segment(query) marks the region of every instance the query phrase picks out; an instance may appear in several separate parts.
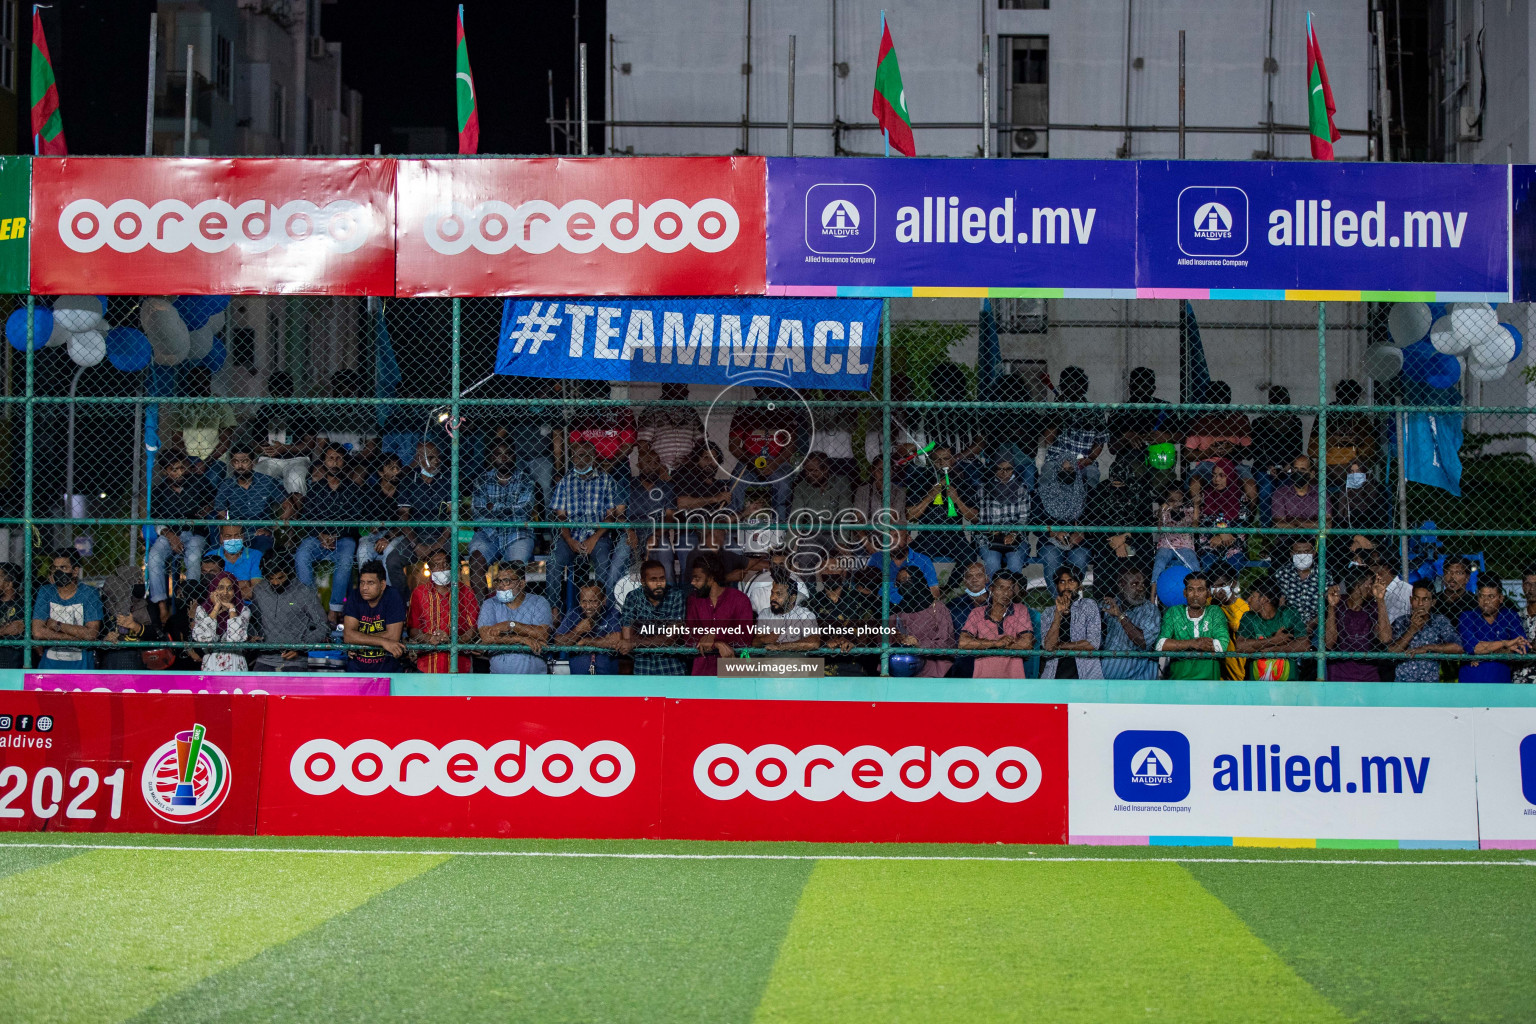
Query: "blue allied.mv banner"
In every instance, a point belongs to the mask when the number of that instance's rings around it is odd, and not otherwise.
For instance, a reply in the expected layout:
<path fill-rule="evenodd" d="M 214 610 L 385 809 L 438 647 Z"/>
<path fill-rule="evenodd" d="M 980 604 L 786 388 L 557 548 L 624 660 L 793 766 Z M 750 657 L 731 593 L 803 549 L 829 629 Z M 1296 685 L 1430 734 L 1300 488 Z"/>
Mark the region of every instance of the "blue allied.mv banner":
<path fill-rule="evenodd" d="M 868 391 L 880 333 L 881 300 L 826 298 L 692 299 L 577 298 L 573 299 L 508 299 L 505 303 L 496 364 L 497 374 L 551 378 L 668 383 L 735 384 Z"/>

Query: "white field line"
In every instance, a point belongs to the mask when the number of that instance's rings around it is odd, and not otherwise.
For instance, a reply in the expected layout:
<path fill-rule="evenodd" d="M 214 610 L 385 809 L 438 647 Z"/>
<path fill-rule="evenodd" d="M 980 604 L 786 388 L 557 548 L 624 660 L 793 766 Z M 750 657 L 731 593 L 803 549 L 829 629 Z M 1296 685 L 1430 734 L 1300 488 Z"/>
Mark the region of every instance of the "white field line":
<path fill-rule="evenodd" d="M 728 853 L 711 854 L 577 851 L 384 849 L 353 849 L 298 847 L 220 847 L 61 842 L 52 843 L 0 841 L 0 849 L 11 848 L 243 854 L 320 854 L 329 855 L 487 857 L 632 860 L 734 861 L 847 861 L 890 862 L 894 861 L 949 862 L 996 861 L 1010 863 L 1122 863 L 1332 865 L 1424 867 L 1533 867 L 1536 859 L 1484 860 L 1378 860 L 1351 858 L 1182 857 L 1022 856 L 932 855 L 792 854 Z"/>

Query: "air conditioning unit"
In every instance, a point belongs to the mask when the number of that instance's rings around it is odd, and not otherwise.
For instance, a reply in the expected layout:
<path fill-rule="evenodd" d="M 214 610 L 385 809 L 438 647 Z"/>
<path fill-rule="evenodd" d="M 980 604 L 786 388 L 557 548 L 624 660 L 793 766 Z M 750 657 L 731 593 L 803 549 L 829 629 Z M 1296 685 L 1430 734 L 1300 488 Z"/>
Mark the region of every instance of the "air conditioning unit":
<path fill-rule="evenodd" d="M 323 37 L 317 36 L 311 36 L 309 40 L 309 57 L 313 60 L 323 60 L 327 55 L 327 46 L 326 41 Z"/>
<path fill-rule="evenodd" d="M 1048 132 L 1042 129 L 1024 128 L 1014 130 L 1011 134 L 1011 153 L 1015 156 L 1038 156 L 1042 157 L 1048 155 Z"/>
<path fill-rule="evenodd" d="M 1482 136 L 1479 112 L 1478 107 L 1471 105 L 1463 105 L 1458 108 L 1458 115 L 1457 124 L 1459 141 L 1467 141 L 1471 142 L 1480 141 Z"/>

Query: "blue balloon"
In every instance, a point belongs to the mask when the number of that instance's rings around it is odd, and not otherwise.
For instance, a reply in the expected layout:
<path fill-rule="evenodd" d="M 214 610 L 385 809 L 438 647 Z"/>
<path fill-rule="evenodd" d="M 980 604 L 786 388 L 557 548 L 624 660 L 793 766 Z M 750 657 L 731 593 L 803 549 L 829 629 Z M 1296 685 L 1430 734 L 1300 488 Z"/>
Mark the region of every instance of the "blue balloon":
<path fill-rule="evenodd" d="M 1454 386 L 1461 379 L 1461 364 L 1455 357 L 1436 351 L 1429 341 L 1425 340 L 1403 348 L 1404 360 L 1402 374 L 1407 379 L 1425 384 L 1432 388 L 1442 389 Z"/>
<path fill-rule="evenodd" d="M 1511 324 L 1503 323 L 1502 326 L 1509 331 L 1515 342 L 1515 349 L 1514 354 L 1510 361 L 1511 362 L 1519 358 L 1523 350 L 1523 337 L 1521 332 Z"/>
<path fill-rule="evenodd" d="M 180 296 L 173 300 L 173 306 L 178 311 L 189 330 L 196 330 L 202 327 L 215 315 L 223 311 L 230 303 L 230 296 L 199 296 Z"/>
<path fill-rule="evenodd" d="M 920 655 L 905 653 L 890 654 L 889 667 L 892 676 L 901 677 L 912 677 L 921 672 L 926 663 L 926 659 Z"/>
<path fill-rule="evenodd" d="M 176 367 L 155 364 L 151 366 L 146 385 L 146 396 L 151 397 L 171 397 L 175 395 Z"/>
<path fill-rule="evenodd" d="M 1447 303 L 1431 302 L 1427 304 L 1431 312 L 1431 323 L 1447 313 Z"/>
<path fill-rule="evenodd" d="M 40 350 L 46 346 L 53 331 L 53 314 L 51 308 L 40 304 L 33 308 L 33 325 L 34 331 L 33 344 L 34 350 Z M 6 323 L 6 336 L 11 345 L 19 351 L 25 352 L 27 348 L 27 312 L 24 305 L 13 311 Z"/>
<path fill-rule="evenodd" d="M 198 364 L 213 373 L 219 372 L 227 358 L 227 348 L 222 338 L 214 337 L 209 353 Z"/>
<path fill-rule="evenodd" d="M 119 371 L 127 373 L 140 372 L 150 365 L 153 353 L 152 348 L 145 334 L 136 328 L 126 327 L 117 327 L 109 330 L 106 335 L 107 359 Z"/>
<path fill-rule="evenodd" d="M 1187 604 L 1184 593 L 1185 578 L 1194 571 L 1181 564 L 1175 564 L 1164 570 L 1156 582 L 1158 600 L 1165 607 L 1183 606 Z"/>

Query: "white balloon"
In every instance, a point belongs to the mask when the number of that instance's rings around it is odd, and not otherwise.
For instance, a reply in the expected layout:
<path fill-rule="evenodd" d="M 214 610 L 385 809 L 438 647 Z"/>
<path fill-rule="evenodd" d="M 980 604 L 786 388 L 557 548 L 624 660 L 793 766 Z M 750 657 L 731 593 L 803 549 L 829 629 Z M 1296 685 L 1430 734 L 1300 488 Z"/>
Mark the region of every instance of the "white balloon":
<path fill-rule="evenodd" d="M 190 332 L 189 350 L 187 358 L 192 361 L 198 361 L 207 356 L 211 350 L 214 339 L 215 333 L 210 324 L 206 324 L 202 327 Z"/>
<path fill-rule="evenodd" d="M 1401 372 L 1404 357 L 1401 349 L 1389 344 L 1376 344 L 1367 349 L 1364 356 L 1363 367 L 1366 374 L 1376 380 L 1381 381 L 1391 380 Z"/>
<path fill-rule="evenodd" d="M 1434 321 L 1429 334 L 1429 339 L 1433 347 L 1439 352 L 1451 355 L 1458 355 L 1466 351 L 1473 339 L 1456 331 L 1449 313 Z"/>
<path fill-rule="evenodd" d="M 1425 303 L 1394 303 L 1388 318 L 1388 329 L 1394 343 L 1400 347 L 1412 344 L 1423 339 L 1432 327 L 1433 319 L 1429 306 Z"/>
<path fill-rule="evenodd" d="M 1478 381 L 1487 382 L 1493 381 L 1504 377 L 1508 370 L 1508 364 L 1489 365 L 1473 362 L 1469 367 L 1470 375 Z"/>
<path fill-rule="evenodd" d="M 140 314 L 141 324 L 154 352 L 154 362 L 159 365 L 174 365 L 186 359 L 190 348 L 190 333 L 181 317 L 169 301 L 162 298 L 150 298 L 141 303 Z"/>
<path fill-rule="evenodd" d="M 71 336 L 67 344 L 69 356 L 78 366 L 87 367 L 98 365 L 106 356 L 106 343 L 102 333 L 95 331 L 86 331 Z"/>
<path fill-rule="evenodd" d="M 215 335 L 219 334 L 227 322 L 227 312 L 221 311 L 209 319 L 205 325 Z"/>
<path fill-rule="evenodd" d="M 55 322 L 71 333 L 79 333 L 93 329 L 97 321 L 101 319 L 99 312 L 79 309 L 56 309 L 54 313 Z"/>
<path fill-rule="evenodd" d="M 52 331 L 44 347 L 57 347 L 66 345 L 72 335 L 55 316 Z"/>
<path fill-rule="evenodd" d="M 1516 345 L 1513 337 L 1503 325 L 1495 323 L 1495 329 L 1486 335 L 1477 337 L 1470 346 L 1472 363 L 1488 366 L 1503 366 L 1515 357 Z"/>
<path fill-rule="evenodd" d="M 1492 308 L 1484 303 L 1454 304 L 1448 311 L 1453 331 L 1458 335 L 1467 339 L 1469 344 L 1475 347 L 1480 341 L 1500 333 L 1496 314 Z M 1492 360 L 1480 360 L 1488 363 Z"/>

